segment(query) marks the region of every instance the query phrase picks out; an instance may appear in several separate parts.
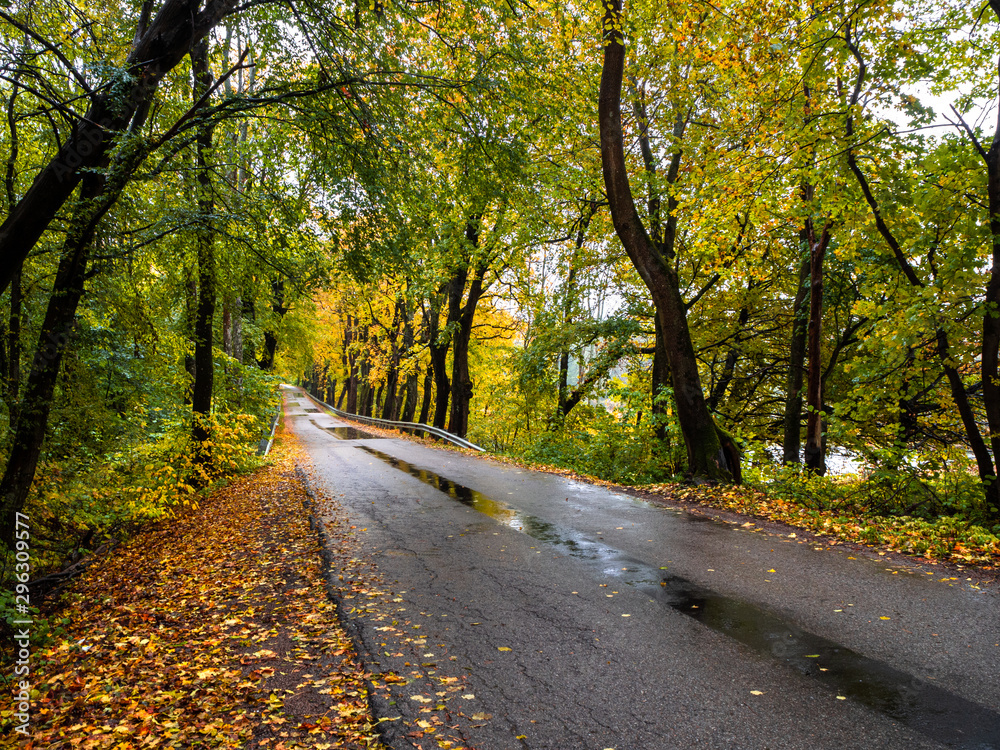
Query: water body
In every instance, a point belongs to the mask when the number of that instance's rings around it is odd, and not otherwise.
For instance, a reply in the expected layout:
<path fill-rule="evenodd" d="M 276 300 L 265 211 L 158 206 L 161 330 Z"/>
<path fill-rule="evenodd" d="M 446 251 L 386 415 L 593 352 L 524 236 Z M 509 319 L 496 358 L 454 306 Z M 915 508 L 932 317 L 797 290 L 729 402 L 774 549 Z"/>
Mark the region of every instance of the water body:
<path fill-rule="evenodd" d="M 829 639 L 815 635 L 747 601 L 727 596 L 682 577 L 673 575 L 570 528 L 540 519 L 428 470 L 419 468 L 367 445 L 359 448 L 429 485 L 453 499 L 539 541 L 552 545 L 580 560 L 598 574 L 617 578 L 643 591 L 652 598 L 813 679 L 837 694 L 880 712 L 947 746 L 972 750 L 1000 750 L 1000 714 L 882 662 L 864 656 Z"/>

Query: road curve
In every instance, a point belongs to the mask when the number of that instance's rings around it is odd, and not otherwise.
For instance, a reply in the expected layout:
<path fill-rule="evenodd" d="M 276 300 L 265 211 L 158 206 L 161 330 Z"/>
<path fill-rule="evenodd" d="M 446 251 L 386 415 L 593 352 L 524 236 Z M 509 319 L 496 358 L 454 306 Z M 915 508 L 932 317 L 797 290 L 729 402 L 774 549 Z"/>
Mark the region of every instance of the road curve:
<path fill-rule="evenodd" d="M 346 423 L 320 412 L 301 390 L 286 389 L 286 426 L 300 438 L 313 463 L 312 482 L 338 502 L 355 530 L 359 558 L 373 562 L 390 596 L 391 612 L 345 607 L 370 670 L 407 677 L 374 703 L 387 722 L 386 740 L 392 748 L 435 747 L 448 735 L 480 750 L 537 749 L 801 748 L 1000 748 L 1000 596 L 918 566 L 901 568 L 786 538 L 665 509 L 591 485 L 395 439 L 374 439 L 337 429 Z M 428 723 L 430 703 L 445 709 L 447 727 Z"/>

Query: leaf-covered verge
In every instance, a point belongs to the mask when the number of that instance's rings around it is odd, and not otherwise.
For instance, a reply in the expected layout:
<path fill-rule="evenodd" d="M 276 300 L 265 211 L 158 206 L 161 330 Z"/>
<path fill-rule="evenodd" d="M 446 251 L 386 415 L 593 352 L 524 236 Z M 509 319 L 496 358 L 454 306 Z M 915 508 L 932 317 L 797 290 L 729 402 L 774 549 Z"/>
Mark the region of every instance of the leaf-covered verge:
<path fill-rule="evenodd" d="M 266 373 L 255 373 L 249 368 L 240 368 L 245 374 L 237 403 L 222 402 L 206 424 L 209 437 L 200 448 L 192 439 L 192 417 L 188 407 L 152 400 L 130 421 L 110 418 L 101 410 L 77 403 L 73 412 L 79 420 L 91 419 L 93 431 L 108 431 L 99 445 L 77 444 L 75 436 L 81 431 L 69 430 L 68 445 L 55 439 L 41 462 L 23 512 L 30 518 L 33 577 L 54 572 L 107 543 L 126 537 L 147 522 L 167 518 L 177 506 L 195 506 L 207 492 L 262 465 L 257 450 L 260 438 L 267 435 L 277 405 L 276 378 Z M 11 573 L 8 559 L 0 570 L 5 578 Z M 230 388 L 230 399 L 237 399 Z"/>
<path fill-rule="evenodd" d="M 200 448 L 201 461 L 196 461 L 196 447 L 192 439 L 190 419 L 164 417 L 147 436 L 121 441 L 118 450 L 96 456 L 84 465 L 74 459 L 53 457 L 43 462 L 24 510 L 30 532 L 31 600 L 30 614 L 35 618 L 31 637 L 36 643 L 61 631 L 61 618 L 42 618 L 37 606 L 95 559 L 98 554 L 138 532 L 149 522 L 173 517 L 179 512 L 194 508 L 215 489 L 263 465 L 257 449 L 261 435 L 266 433 L 265 409 L 273 415 L 273 403 L 262 401 L 252 414 L 224 411 L 212 415 L 208 427 L 209 437 Z M 0 543 L 0 633 L 9 636 L 17 615 L 14 593 L 15 555 Z"/>
<path fill-rule="evenodd" d="M 983 527 L 954 516 L 943 516 L 933 520 L 905 515 L 891 516 L 852 511 L 843 507 L 816 507 L 815 496 L 802 497 L 788 492 L 786 487 L 775 488 L 768 492 L 751 487 L 717 486 L 692 486 L 674 483 L 644 486 L 642 492 L 671 501 L 701 504 L 796 527 L 833 539 L 832 543 L 849 542 L 911 555 L 931 561 L 942 561 L 966 567 L 972 565 L 990 572 L 1000 567 L 1000 538 Z"/>
<path fill-rule="evenodd" d="M 153 523 L 94 563 L 63 597 L 61 614 L 69 620 L 63 635 L 32 654 L 31 737 L 27 739 L 13 731 L 10 706 L 2 706 L 3 747 L 44 748 L 304 748 L 381 748 L 368 704 L 365 673 L 325 591 L 319 545 L 304 506 L 308 498 L 294 470 L 299 450 L 291 437 L 284 434 L 272 453 L 273 463 L 214 492 L 197 507 L 183 507 L 169 518 Z"/>

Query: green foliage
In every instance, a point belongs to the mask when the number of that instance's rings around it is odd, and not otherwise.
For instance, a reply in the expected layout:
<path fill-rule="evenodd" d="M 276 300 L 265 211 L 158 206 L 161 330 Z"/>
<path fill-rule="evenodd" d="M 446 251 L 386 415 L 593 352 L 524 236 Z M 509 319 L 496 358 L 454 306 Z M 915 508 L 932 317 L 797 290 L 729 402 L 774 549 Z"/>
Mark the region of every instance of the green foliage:
<path fill-rule="evenodd" d="M 13 624 L 18 620 L 31 620 L 30 637 L 31 650 L 42 648 L 54 640 L 63 637 L 70 622 L 69 618 L 58 614 L 44 617 L 38 607 L 29 606 L 26 613 L 18 612 L 15 592 L 8 588 L 0 589 L 0 636 L 10 643 L 14 634 L 23 627 Z M 11 648 L 0 651 L 0 664 L 7 664 L 14 661 L 17 649 Z"/>
<path fill-rule="evenodd" d="M 566 468 L 581 474 L 612 482 L 629 485 L 665 481 L 682 471 L 684 450 L 676 420 L 669 416 L 664 417 L 667 438 L 661 442 L 656 435 L 657 421 L 642 407 L 648 400 L 648 394 L 618 385 L 608 390 L 607 397 L 613 406 L 612 411 L 599 404 L 580 404 L 562 424 L 538 433 L 511 454 L 530 461 Z"/>
<path fill-rule="evenodd" d="M 872 462 L 862 475 L 818 476 L 801 466 L 759 465 L 748 469 L 744 475 L 748 485 L 758 488 L 775 501 L 816 512 L 852 519 L 899 519 L 929 528 L 939 525 L 950 529 L 954 523 L 969 529 L 974 526 L 1000 534 L 1000 524 L 994 524 L 995 511 L 984 506 L 982 485 L 969 460 L 961 451 L 952 449 L 921 457 L 912 453 L 897 455 L 891 464 L 884 460 Z M 872 530 L 887 521 L 872 521 Z"/>
<path fill-rule="evenodd" d="M 67 472 L 60 461 L 50 460 L 41 467 L 35 493 L 25 509 L 34 524 L 71 533 L 68 542 L 92 529 L 97 539 L 122 532 L 149 519 L 158 519 L 196 504 L 201 491 L 257 466 L 256 448 L 263 432 L 263 416 L 230 412 L 219 412 L 211 415 L 210 440 L 198 453 L 192 441 L 190 417 L 161 417 L 156 424 L 156 429 L 145 441 L 128 444 L 120 450 L 108 453 L 77 471 Z M 59 561 L 39 559 L 38 568 L 50 567 Z M 204 457 L 204 463 L 198 463 L 196 456 Z"/>
<path fill-rule="evenodd" d="M 674 475 L 672 463 L 664 459 L 662 446 L 658 445 L 652 430 L 622 423 L 610 415 L 603 416 L 593 413 L 588 427 L 564 427 L 556 431 L 541 432 L 518 456 L 533 462 L 566 468 L 580 474 L 616 483 L 628 485 L 665 481 Z"/>
<path fill-rule="evenodd" d="M 191 425 L 187 421 L 170 424 L 161 439 L 119 457 L 116 467 L 120 477 L 120 489 L 116 503 L 131 520 L 158 519 L 197 505 L 199 493 L 241 473 L 251 470 L 260 464 L 256 451 L 261 434 L 260 421 L 252 415 L 233 412 L 214 413 L 208 421 L 209 438 L 205 443 L 195 444 L 191 437 Z"/>

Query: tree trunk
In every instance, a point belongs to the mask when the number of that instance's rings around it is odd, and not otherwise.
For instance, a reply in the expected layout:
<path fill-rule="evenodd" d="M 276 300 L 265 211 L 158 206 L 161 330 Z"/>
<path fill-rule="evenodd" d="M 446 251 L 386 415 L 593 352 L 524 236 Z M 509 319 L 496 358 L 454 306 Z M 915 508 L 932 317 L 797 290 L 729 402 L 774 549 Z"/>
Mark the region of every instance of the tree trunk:
<path fill-rule="evenodd" d="M 407 367 L 408 373 L 399 393 L 397 412 L 401 421 L 412 422 L 417 408 L 418 388 L 418 369 L 414 355 L 415 339 L 413 323 L 414 313 L 408 304 L 404 309 L 404 317 L 402 351 L 402 356 L 407 358 Z"/>
<path fill-rule="evenodd" d="M 343 409 L 352 414 L 356 413 L 357 405 L 357 358 L 352 346 L 355 339 L 355 321 L 352 316 L 348 314 L 345 321 L 344 330 L 344 339 L 342 361 L 347 372 L 347 379 L 344 385 L 344 389 L 338 402 L 337 408 L 340 409 L 346 392 L 347 402 Z"/>
<path fill-rule="evenodd" d="M 433 422 L 433 426 L 443 429 L 446 421 L 451 387 L 447 371 L 447 357 L 450 346 L 450 334 L 446 331 L 442 334 L 439 330 L 439 312 L 436 301 L 432 301 L 430 306 L 429 325 L 429 344 L 431 367 L 434 379 L 435 403 Z"/>
<path fill-rule="evenodd" d="M 243 305 L 241 296 L 235 296 L 233 300 L 233 313 L 231 337 L 232 357 L 240 363 L 243 364 L 244 349 L 243 326 Z"/>
<path fill-rule="evenodd" d="M 273 370 L 278 345 L 277 330 L 277 324 L 272 328 L 266 329 L 264 333 L 264 351 L 259 362 L 260 369 L 267 371 Z M 285 288 L 283 279 L 277 279 L 272 282 L 272 311 L 277 315 L 278 325 L 290 308 L 285 303 Z"/>
<path fill-rule="evenodd" d="M 987 169 L 987 193 L 991 242 L 991 267 L 985 291 L 981 352 L 982 391 L 990 438 L 990 444 L 994 464 L 1000 456 L 1000 295 L 1000 112 L 991 144 L 984 157 Z M 992 478 L 985 482 L 987 511 L 992 519 L 1000 519 L 1000 484 L 995 473 Z M 990 5 L 1000 19 L 1000 2 L 993 0 Z"/>
<path fill-rule="evenodd" d="M 371 386 L 369 377 L 371 368 L 367 358 L 363 357 L 360 364 L 360 371 L 358 389 L 358 397 L 360 409 L 357 413 L 362 416 L 371 416 L 374 391 Z"/>
<path fill-rule="evenodd" d="M 17 411 L 18 417 L 4 475 L 0 482 L 0 532 L 3 541 L 12 544 L 15 518 L 26 502 L 34 478 L 46 431 L 54 391 L 62 359 L 74 327 L 76 311 L 83 295 L 91 246 L 99 223 L 121 194 L 128 179 L 147 153 L 142 143 L 124 143 L 112 159 L 101 158 L 96 164 L 100 171 L 83 176 L 80 194 L 75 203 L 60 257 L 60 261 L 40 333 L 39 342 Z M 141 128 L 145 115 L 145 110 L 136 113 L 132 126 Z"/>
<path fill-rule="evenodd" d="M 397 388 L 399 380 L 399 369 L 401 358 L 401 352 L 398 342 L 401 321 L 405 324 L 406 312 L 404 303 L 402 299 L 398 299 L 394 308 L 392 324 L 387 332 L 387 340 L 390 350 L 390 360 L 385 382 L 385 397 L 382 409 L 382 420 L 396 421 L 399 411 L 399 402 L 397 398 Z"/>
<path fill-rule="evenodd" d="M 352 414 L 357 414 L 358 402 L 358 373 L 356 363 L 352 357 L 351 373 L 347 384 L 347 403 L 344 410 Z"/>
<path fill-rule="evenodd" d="M 434 380 L 434 373 L 430 367 L 425 375 L 423 385 L 423 393 L 420 413 L 417 422 L 422 424 L 426 424 L 429 417 Z"/>
<path fill-rule="evenodd" d="M 464 327 L 457 330 L 453 342 L 452 395 L 448 431 L 460 437 L 464 438 L 467 433 L 470 401 L 473 394 L 473 386 L 468 368 L 469 335 L 471 328 L 466 331 Z"/>
<path fill-rule="evenodd" d="M 221 327 L 222 331 L 222 348 L 224 353 L 229 357 L 233 357 L 233 332 L 234 308 L 233 295 L 228 292 L 224 295 Z"/>
<path fill-rule="evenodd" d="M 266 371 L 270 371 L 273 369 L 278 342 L 275 333 L 271 330 L 264 331 L 263 351 L 262 356 L 259 362 L 259 369 Z"/>
<path fill-rule="evenodd" d="M 830 238 L 829 225 L 824 227 L 821 237 L 817 240 L 811 220 L 807 220 L 810 264 L 810 296 L 808 331 L 807 409 L 808 409 L 804 460 L 807 468 L 819 475 L 825 474 L 825 454 L 823 440 L 822 357 L 823 269 L 823 263 Z"/>
<path fill-rule="evenodd" d="M 676 230 L 676 219 L 671 205 L 664 234 L 665 254 L 655 247 L 637 213 L 626 170 L 621 119 L 621 93 L 625 53 L 621 14 L 621 0 L 609 0 L 605 3 L 604 30 L 604 55 L 599 102 L 600 137 L 603 172 L 615 230 L 631 260 L 650 292 L 663 328 L 665 348 L 669 361 L 679 422 L 687 450 L 689 472 L 693 475 L 711 478 L 731 479 L 737 472 L 730 464 L 734 459 L 726 456 L 718 432 L 706 405 L 676 273 L 670 262 Z M 668 182 L 675 182 L 680 160 L 679 152 L 672 161 Z"/>
<path fill-rule="evenodd" d="M 381 418 L 387 420 L 392 421 L 396 420 L 398 411 L 396 407 L 397 402 L 396 395 L 398 380 L 398 369 L 394 366 L 390 366 L 390 370 L 384 383 L 384 391 L 385 397 L 382 403 L 381 413 Z"/>
<path fill-rule="evenodd" d="M 598 208 L 597 201 L 586 201 L 584 209 L 579 219 L 574 249 L 567 275 L 563 303 L 563 325 L 567 327 L 573 323 L 573 313 L 577 300 L 577 285 L 576 280 L 578 256 L 584 242 L 587 229 Z M 559 356 L 558 393 L 557 410 L 555 424 L 562 424 L 569 411 L 567 407 L 569 396 L 568 376 L 570 356 L 571 353 L 568 346 Z"/>
<path fill-rule="evenodd" d="M 17 406 L 19 398 L 20 382 L 22 295 L 22 264 L 18 263 L 13 270 L 10 286 L 10 307 L 6 330 L 6 340 L 4 344 L 5 365 L 0 371 L 2 381 L 2 397 L 8 408 L 8 423 L 11 428 L 17 423 Z M 9 147 L 4 179 L 6 210 L 10 213 L 16 203 L 17 162 L 19 154 L 19 134 L 15 109 L 16 100 L 20 89 L 19 84 L 22 73 L 18 72 L 14 75 L 11 92 L 7 102 L 7 122 L 9 133 Z"/>
<path fill-rule="evenodd" d="M 215 237 L 212 219 L 214 204 L 208 159 L 213 139 L 213 125 L 203 125 L 198 129 L 196 148 L 197 167 L 196 184 L 199 225 L 196 231 L 198 266 L 198 302 L 195 326 L 195 375 L 192 396 L 193 425 L 192 434 L 197 446 L 195 460 L 199 466 L 208 463 L 209 457 L 203 447 L 210 437 L 210 420 L 214 382 L 213 327 L 216 299 L 216 267 L 214 249 Z M 195 103 L 205 95 L 212 84 L 212 77 L 208 67 L 208 44 L 204 40 L 192 48 L 191 57 L 194 79 L 193 96 Z"/>
<path fill-rule="evenodd" d="M 22 510 L 31 488 L 44 441 L 51 406 L 62 359 L 74 330 L 76 310 L 83 294 L 91 245 L 98 222 L 113 201 L 104 200 L 104 205 L 98 205 L 102 198 L 103 178 L 94 177 L 87 180 L 75 205 L 75 217 L 64 245 L 35 354 L 18 408 L 19 416 L 16 425 L 12 425 L 14 434 L 3 477 L 0 481 L 0 521 L 3 541 L 12 549 L 16 513 Z"/>
<path fill-rule="evenodd" d="M 184 332 L 185 336 L 192 344 L 195 340 L 196 336 L 195 332 L 197 316 L 198 298 L 198 283 L 195 272 L 189 264 L 185 262 L 184 272 L 185 278 L 184 288 L 185 292 L 185 299 Z M 195 376 L 195 358 L 192 350 L 186 346 L 184 362 L 185 369 L 193 383 Z M 184 394 L 184 403 L 190 405 L 191 387 L 187 387 Z"/>
<path fill-rule="evenodd" d="M 413 422 L 416 412 L 418 400 L 418 386 L 419 377 L 418 373 L 415 369 L 408 376 L 402 391 L 403 399 L 401 417 L 401 421 L 409 422 Z"/>
<path fill-rule="evenodd" d="M 468 270 L 463 271 L 459 276 L 460 282 L 455 281 L 449 303 L 449 320 L 456 319 L 458 326 L 453 337 L 452 404 L 449 422 L 449 432 L 463 438 L 467 435 L 470 404 L 473 393 L 473 388 L 468 361 L 470 343 L 476 308 L 485 290 L 484 277 L 487 269 L 485 261 L 480 261 L 473 268 L 473 275 L 464 305 L 461 304 Z M 466 228 L 466 239 L 473 253 L 478 248 L 480 232 L 479 222 L 481 218 L 477 216 L 468 220 Z"/>
<path fill-rule="evenodd" d="M 555 425 L 562 425 L 568 412 L 567 405 L 569 394 L 568 378 L 570 355 L 570 350 L 567 348 L 560 353 L 558 367 L 558 395 Z"/>
<path fill-rule="evenodd" d="M 463 437 L 457 430 L 461 428 L 463 418 L 463 404 L 467 410 L 468 400 L 471 395 L 471 384 L 468 371 L 468 337 L 462 336 L 465 332 L 462 320 L 462 302 L 469 273 L 469 266 L 463 266 L 452 276 L 449 286 L 447 323 L 451 333 L 450 340 L 452 351 L 451 404 L 448 425 L 448 431 Z M 464 417 L 467 422 L 467 412 Z"/>
<path fill-rule="evenodd" d="M 22 297 L 21 270 L 14 275 L 10 289 L 10 308 L 7 329 L 6 355 L 7 359 L 7 367 L 0 375 L 4 378 L 3 396 L 8 408 L 8 422 L 11 427 L 18 422 L 18 408 L 21 378 L 20 362 L 21 358 L 21 345 Z"/>
<path fill-rule="evenodd" d="M 802 397 L 802 390 L 807 338 L 808 312 L 807 301 L 809 294 L 809 285 L 811 260 L 808 251 L 808 240 L 804 227 L 801 233 L 802 260 L 799 271 L 797 288 L 792 307 L 793 320 L 791 338 L 789 346 L 789 363 L 786 384 L 786 396 L 783 423 L 783 464 L 800 464 Z"/>

